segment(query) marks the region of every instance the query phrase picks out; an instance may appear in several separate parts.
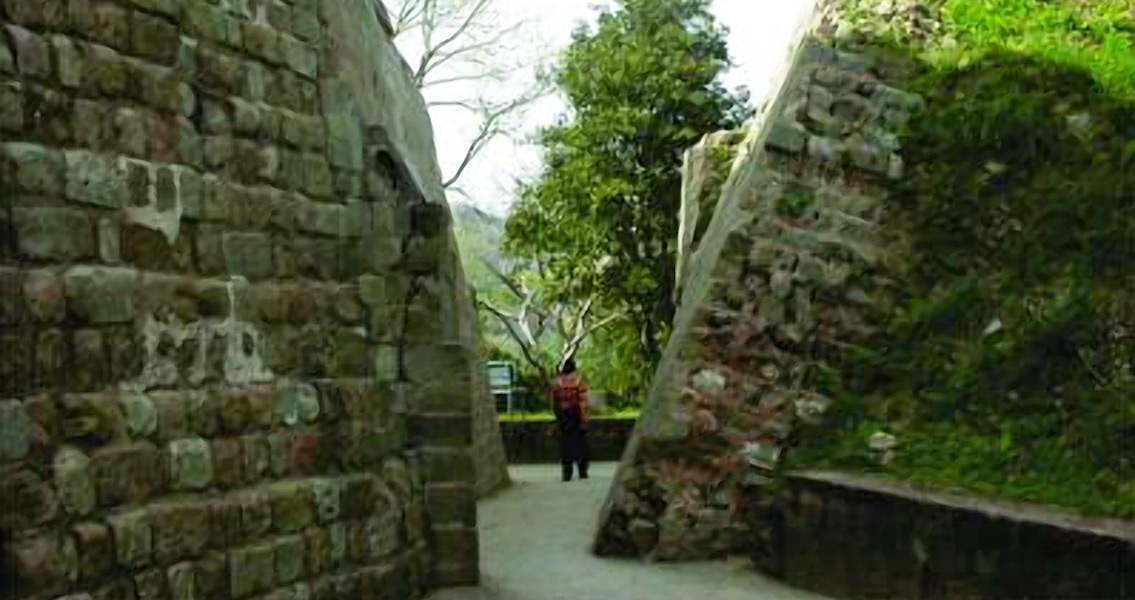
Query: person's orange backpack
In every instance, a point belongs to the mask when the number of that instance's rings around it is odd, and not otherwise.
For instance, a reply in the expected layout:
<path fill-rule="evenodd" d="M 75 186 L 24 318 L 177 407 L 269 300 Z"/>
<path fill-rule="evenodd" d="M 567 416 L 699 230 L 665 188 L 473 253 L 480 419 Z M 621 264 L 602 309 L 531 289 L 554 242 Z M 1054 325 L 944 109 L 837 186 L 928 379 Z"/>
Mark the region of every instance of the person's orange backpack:
<path fill-rule="evenodd" d="M 556 412 L 562 415 L 563 420 L 570 423 L 583 423 L 583 393 L 584 385 L 580 377 L 558 376 L 555 381 L 553 389 L 553 400 L 555 404 Z"/>

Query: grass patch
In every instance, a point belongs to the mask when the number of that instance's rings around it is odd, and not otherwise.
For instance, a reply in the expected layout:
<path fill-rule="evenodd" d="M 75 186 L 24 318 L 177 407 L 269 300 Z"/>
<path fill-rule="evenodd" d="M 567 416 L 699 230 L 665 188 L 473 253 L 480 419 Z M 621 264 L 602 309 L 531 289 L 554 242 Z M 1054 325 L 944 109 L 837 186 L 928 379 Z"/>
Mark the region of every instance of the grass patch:
<path fill-rule="evenodd" d="M 892 20 L 879 19 L 876 0 L 859 0 L 847 14 L 869 34 L 848 43 L 915 66 L 887 83 L 924 95 L 927 103 L 903 135 L 908 178 L 892 187 L 886 226 L 892 251 L 905 261 L 898 278 L 907 284 L 896 299 L 897 311 L 875 315 L 884 332 L 827 368 L 817 387 L 835 399 L 830 426 L 807 434 L 789 461 L 796 466 L 855 469 L 955 490 L 1064 507 L 1087 514 L 1135 517 L 1135 344 L 1123 326 L 1135 320 L 1131 291 L 1135 276 L 1135 148 L 1135 28 L 1128 1 L 939 0 L 922 3 L 925 26 L 912 26 L 908 11 Z M 894 460 L 884 467 L 871 455 L 866 440 L 880 430 L 899 439 Z"/>

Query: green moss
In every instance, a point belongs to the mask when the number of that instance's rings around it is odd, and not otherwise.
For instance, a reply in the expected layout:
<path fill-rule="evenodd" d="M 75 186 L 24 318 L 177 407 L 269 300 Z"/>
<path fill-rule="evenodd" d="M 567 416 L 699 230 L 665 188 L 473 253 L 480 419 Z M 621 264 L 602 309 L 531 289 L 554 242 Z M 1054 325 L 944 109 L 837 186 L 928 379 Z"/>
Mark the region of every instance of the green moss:
<path fill-rule="evenodd" d="M 1126 366 L 1135 356 L 1135 344 L 1113 334 L 1125 320 L 1135 266 L 1135 190 L 1131 174 L 1135 152 L 1135 30 L 1127 2 L 1042 2 L 1038 0 L 959 0 L 924 2 L 926 19 L 939 26 L 912 27 L 908 20 L 879 21 L 871 9 L 878 1 L 851 1 L 848 17 L 873 33 L 844 42 L 859 49 L 872 48 L 903 69 L 893 69 L 887 83 L 925 96 L 927 108 L 912 120 L 903 142 L 909 177 L 892 189 L 886 230 L 894 233 L 891 251 L 904 259 L 898 310 L 875 315 L 885 332 L 832 367 L 823 384 L 837 399 L 832 426 L 806 437 L 793 459 L 797 464 L 866 469 L 894 477 L 1012 499 L 1053 504 L 1089 513 L 1135 517 L 1135 384 Z M 868 450 L 866 438 L 879 429 L 895 434 L 900 441 L 895 461 L 882 468 Z"/>

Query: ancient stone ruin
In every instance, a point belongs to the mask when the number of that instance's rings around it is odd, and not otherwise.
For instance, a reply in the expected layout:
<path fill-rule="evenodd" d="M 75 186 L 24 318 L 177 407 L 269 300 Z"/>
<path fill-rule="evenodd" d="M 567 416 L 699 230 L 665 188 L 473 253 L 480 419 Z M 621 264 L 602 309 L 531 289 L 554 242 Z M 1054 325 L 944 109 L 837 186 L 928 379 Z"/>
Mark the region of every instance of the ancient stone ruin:
<path fill-rule="evenodd" d="M 426 109 L 394 44 L 381 6 L 366 0 L 5 0 L 0 1 L 0 513 L 1 588 L 9 598 L 407 598 L 430 588 L 479 580 L 475 495 L 503 483 L 503 454 L 475 349 L 479 334 L 455 250 Z"/>
<path fill-rule="evenodd" d="M 823 411 L 829 400 L 808 387 L 807 374 L 820 360 L 837 360 L 843 348 L 869 334 L 873 326 L 867 308 L 886 302 L 891 284 L 877 238 L 886 181 L 904 176 L 896 132 L 918 106 L 921 99 L 889 86 L 862 58 L 832 50 L 809 22 L 782 76 L 780 91 L 764 116 L 745 131 L 711 135 L 687 155 L 678 260 L 679 306 L 673 333 L 600 520 L 594 548 L 599 554 L 629 554 L 663 560 L 720 556 L 752 547 L 746 516 L 746 489 L 765 483 L 800 420 L 810 420 Z"/>

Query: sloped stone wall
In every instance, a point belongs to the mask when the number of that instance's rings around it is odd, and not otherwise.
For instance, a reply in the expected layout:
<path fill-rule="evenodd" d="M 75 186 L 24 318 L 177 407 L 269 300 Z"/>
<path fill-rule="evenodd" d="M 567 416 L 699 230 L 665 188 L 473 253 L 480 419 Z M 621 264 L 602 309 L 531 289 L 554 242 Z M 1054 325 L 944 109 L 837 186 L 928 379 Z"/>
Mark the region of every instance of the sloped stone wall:
<path fill-rule="evenodd" d="M 431 586 L 477 582 L 476 483 L 470 450 L 477 360 L 463 313 L 464 293 L 425 107 L 371 2 L 364 0 L 3 0 L 0 4 L 0 523 L 5 598 L 407 598 Z"/>
<path fill-rule="evenodd" d="M 836 364 L 847 347 L 871 334 L 873 313 L 886 304 L 891 284 L 878 230 L 887 179 L 903 177 L 896 133 L 920 100 L 886 85 L 862 58 L 838 53 L 810 33 L 799 47 L 766 121 L 749 129 L 716 202 L 688 196 L 687 201 L 715 211 L 703 235 L 683 238 L 683 292 L 673 335 L 660 364 L 647 404 L 622 462 L 600 521 L 594 550 L 601 554 L 628 554 L 660 559 L 697 559 L 741 551 L 754 542 L 746 528 L 746 488 L 766 482 L 799 422 L 823 411 L 828 401 L 812 385 L 825 364 Z"/>

